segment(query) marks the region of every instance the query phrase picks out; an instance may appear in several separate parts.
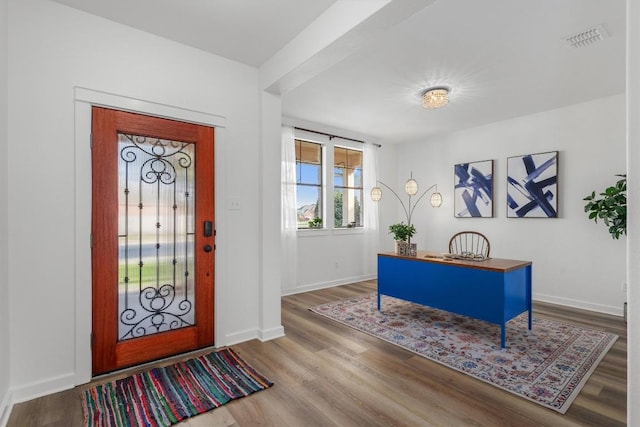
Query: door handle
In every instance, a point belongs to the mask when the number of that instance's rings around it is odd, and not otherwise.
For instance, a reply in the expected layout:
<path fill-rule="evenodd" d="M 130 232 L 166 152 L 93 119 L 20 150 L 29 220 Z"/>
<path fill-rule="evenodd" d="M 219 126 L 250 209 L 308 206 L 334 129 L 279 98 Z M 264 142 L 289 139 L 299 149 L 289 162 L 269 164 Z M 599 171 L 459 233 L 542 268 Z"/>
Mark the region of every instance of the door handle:
<path fill-rule="evenodd" d="M 212 246 L 208 244 L 203 247 L 204 252 L 208 252 L 207 253 L 212 251 Z"/>

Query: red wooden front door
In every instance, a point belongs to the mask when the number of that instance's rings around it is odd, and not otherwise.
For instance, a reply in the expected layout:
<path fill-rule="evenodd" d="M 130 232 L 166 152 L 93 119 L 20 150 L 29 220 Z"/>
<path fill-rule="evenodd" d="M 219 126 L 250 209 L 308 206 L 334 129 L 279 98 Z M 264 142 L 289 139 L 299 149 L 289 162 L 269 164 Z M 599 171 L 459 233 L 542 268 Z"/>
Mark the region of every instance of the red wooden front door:
<path fill-rule="evenodd" d="M 92 115 L 92 363 L 94 375 L 212 345 L 214 338 L 214 128 L 98 107 L 93 107 Z"/>

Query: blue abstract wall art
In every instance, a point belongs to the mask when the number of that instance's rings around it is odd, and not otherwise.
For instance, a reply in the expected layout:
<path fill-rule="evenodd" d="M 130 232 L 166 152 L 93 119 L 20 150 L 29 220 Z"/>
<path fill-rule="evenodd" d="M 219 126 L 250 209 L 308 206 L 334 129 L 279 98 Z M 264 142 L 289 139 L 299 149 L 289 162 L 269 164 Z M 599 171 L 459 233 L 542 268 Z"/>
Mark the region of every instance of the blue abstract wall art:
<path fill-rule="evenodd" d="M 557 195 L 558 151 L 512 157 L 508 158 L 507 171 L 507 216 L 514 218 L 557 218 Z"/>
<path fill-rule="evenodd" d="M 454 167 L 454 213 L 456 218 L 471 217 L 493 217 L 493 160 L 488 160 L 476 162 L 457 164 Z"/>

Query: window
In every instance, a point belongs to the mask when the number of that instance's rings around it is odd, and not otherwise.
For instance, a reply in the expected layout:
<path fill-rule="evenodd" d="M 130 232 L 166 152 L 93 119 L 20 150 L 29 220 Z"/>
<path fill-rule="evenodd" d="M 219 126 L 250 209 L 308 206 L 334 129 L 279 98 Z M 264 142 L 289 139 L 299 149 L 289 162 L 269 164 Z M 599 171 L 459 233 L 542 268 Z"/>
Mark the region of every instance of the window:
<path fill-rule="evenodd" d="M 364 222 L 362 206 L 363 198 L 363 151 L 352 147 L 335 145 L 331 139 L 327 141 L 314 142 L 305 139 L 295 138 L 296 166 L 297 224 L 297 229 L 325 229 L 330 227 L 341 229 L 362 227 Z"/>
<path fill-rule="evenodd" d="M 296 161 L 296 174 L 297 216 L 298 228 L 322 228 L 322 193 L 323 173 L 322 144 L 295 139 Z"/>
<path fill-rule="evenodd" d="M 334 148 L 334 227 L 339 228 L 348 227 L 346 228 L 361 227 L 363 222 L 362 217 L 362 201 L 363 193 L 362 170 L 362 151 L 336 146 Z"/>

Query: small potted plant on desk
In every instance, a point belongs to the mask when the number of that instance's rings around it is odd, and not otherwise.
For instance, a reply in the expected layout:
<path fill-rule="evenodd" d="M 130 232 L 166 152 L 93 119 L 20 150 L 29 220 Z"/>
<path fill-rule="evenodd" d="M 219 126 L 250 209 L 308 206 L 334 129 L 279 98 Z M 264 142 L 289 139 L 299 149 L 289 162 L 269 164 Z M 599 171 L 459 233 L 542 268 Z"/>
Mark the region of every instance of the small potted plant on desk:
<path fill-rule="evenodd" d="M 416 230 L 414 226 L 410 224 L 406 224 L 402 223 L 394 224 L 389 226 L 389 233 L 393 235 L 396 242 L 396 248 L 395 252 L 399 255 L 412 256 L 417 256 L 417 244 L 411 242 L 411 237 L 416 234 Z"/>

